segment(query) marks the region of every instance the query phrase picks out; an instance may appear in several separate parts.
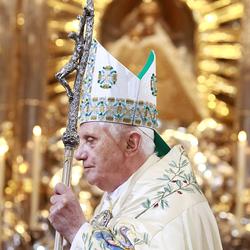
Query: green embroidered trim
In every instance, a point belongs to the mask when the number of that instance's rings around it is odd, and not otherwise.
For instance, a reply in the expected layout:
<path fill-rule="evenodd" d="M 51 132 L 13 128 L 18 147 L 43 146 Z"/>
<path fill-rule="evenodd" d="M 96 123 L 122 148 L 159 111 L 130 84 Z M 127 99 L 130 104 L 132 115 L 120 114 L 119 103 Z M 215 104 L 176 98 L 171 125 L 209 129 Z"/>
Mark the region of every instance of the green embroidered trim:
<path fill-rule="evenodd" d="M 157 113 L 156 106 L 148 102 L 140 101 L 135 101 L 131 99 L 118 98 L 94 97 L 90 98 L 86 95 L 83 99 L 81 105 L 81 112 L 79 120 L 81 123 L 89 121 L 102 121 L 120 123 L 131 125 L 141 126 L 145 126 L 151 128 L 157 128 Z"/>
<path fill-rule="evenodd" d="M 140 245 L 144 244 L 149 245 L 149 235 L 146 233 L 143 234 L 143 239 L 135 238 L 134 241 L 134 245 Z"/>
<path fill-rule="evenodd" d="M 88 250 L 92 250 L 93 248 L 92 234 L 87 233 L 83 233 L 82 238 L 82 239 L 84 243 L 84 247 Z"/>
<path fill-rule="evenodd" d="M 92 84 L 94 69 L 96 57 L 97 48 L 97 44 L 96 40 L 93 40 L 91 46 L 90 50 L 87 64 L 86 69 L 86 73 L 83 81 L 83 85 L 82 92 L 83 90 L 83 95 L 85 98 L 90 96 L 90 95 L 92 88 Z"/>
<path fill-rule="evenodd" d="M 168 197 L 176 193 L 180 195 L 184 192 L 193 192 L 198 191 L 196 192 L 202 193 L 197 182 L 195 177 L 192 171 L 186 174 L 184 169 L 189 163 L 188 159 L 183 158 L 185 152 L 182 148 L 180 156 L 178 163 L 174 161 L 170 162 L 169 164 L 171 168 L 165 169 L 165 172 L 161 178 L 157 178 L 158 180 L 165 181 L 166 183 L 161 191 L 158 191 L 154 198 L 152 199 L 147 198 L 142 204 L 144 210 L 135 217 L 137 219 L 146 212 L 151 209 L 160 206 L 163 210 L 169 207 Z"/>
<path fill-rule="evenodd" d="M 103 69 L 99 71 L 98 76 L 98 82 L 101 88 L 108 89 L 112 87 L 113 84 L 114 86 L 117 80 L 117 72 L 114 70 L 112 66 L 108 65 L 109 66 L 103 67 Z"/>
<path fill-rule="evenodd" d="M 99 214 L 94 217 L 90 222 L 90 224 L 94 227 L 106 227 L 110 221 L 113 217 L 111 210 L 105 210 L 103 211 Z"/>
<path fill-rule="evenodd" d="M 141 80 L 148 70 L 153 62 L 153 61 L 155 57 L 155 55 L 153 51 L 150 51 L 150 53 L 148 57 L 147 61 L 140 73 L 138 74 L 138 78 Z"/>
<path fill-rule="evenodd" d="M 152 74 L 150 83 L 151 91 L 151 92 L 153 96 L 157 96 L 157 82 L 156 75 L 154 74 Z"/>

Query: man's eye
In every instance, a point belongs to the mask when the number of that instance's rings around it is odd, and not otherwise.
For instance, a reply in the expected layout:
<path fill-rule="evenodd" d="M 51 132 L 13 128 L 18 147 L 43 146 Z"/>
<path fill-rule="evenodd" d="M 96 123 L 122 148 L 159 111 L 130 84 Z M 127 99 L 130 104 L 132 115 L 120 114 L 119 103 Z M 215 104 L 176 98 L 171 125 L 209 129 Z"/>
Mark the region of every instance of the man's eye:
<path fill-rule="evenodd" d="M 89 143 L 92 143 L 94 140 L 94 138 L 92 137 L 88 137 L 86 141 Z"/>

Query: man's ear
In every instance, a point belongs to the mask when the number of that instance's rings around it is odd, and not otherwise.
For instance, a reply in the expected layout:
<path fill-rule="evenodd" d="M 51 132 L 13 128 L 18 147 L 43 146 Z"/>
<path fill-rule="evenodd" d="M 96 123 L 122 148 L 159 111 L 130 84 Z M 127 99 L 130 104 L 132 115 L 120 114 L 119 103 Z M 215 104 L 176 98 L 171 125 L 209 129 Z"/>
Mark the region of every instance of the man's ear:
<path fill-rule="evenodd" d="M 141 139 L 141 135 L 138 132 L 132 131 L 129 135 L 127 140 L 127 144 L 126 151 L 129 155 L 136 153 L 139 148 Z"/>

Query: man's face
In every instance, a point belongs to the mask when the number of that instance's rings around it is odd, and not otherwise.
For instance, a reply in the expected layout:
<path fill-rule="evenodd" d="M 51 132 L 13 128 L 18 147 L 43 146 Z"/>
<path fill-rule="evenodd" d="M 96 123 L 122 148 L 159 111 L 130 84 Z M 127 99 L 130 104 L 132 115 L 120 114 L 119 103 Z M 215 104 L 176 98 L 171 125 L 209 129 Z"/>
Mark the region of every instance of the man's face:
<path fill-rule="evenodd" d="M 85 123 L 79 128 L 80 143 L 79 147 L 76 152 L 75 156 L 77 160 L 82 160 L 84 169 L 85 176 L 88 182 L 93 185 L 97 186 L 103 190 L 108 191 L 112 191 L 123 182 L 123 179 L 126 174 L 126 170 L 124 167 L 123 169 L 124 155 L 125 139 L 123 138 L 118 139 L 113 137 L 108 128 L 104 126 L 98 122 L 88 122 L 90 123 Z"/>

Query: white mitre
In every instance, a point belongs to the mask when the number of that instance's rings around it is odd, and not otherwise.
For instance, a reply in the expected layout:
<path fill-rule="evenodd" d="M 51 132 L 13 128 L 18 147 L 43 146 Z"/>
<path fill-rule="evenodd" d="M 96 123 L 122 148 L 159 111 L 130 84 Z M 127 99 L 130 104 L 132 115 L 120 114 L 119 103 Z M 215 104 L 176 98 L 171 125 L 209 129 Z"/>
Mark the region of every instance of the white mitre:
<path fill-rule="evenodd" d="M 155 53 L 151 51 L 146 63 L 141 72 L 137 76 L 128 69 L 117 60 L 102 46 L 95 40 L 93 40 L 90 51 L 83 83 L 83 89 L 80 107 L 80 115 L 79 120 L 80 124 L 87 122 L 97 121 L 126 124 L 129 125 L 147 127 L 155 130 L 157 126 L 157 120 L 156 97 L 157 93 L 156 80 L 156 62 Z M 155 133 L 156 138 L 160 136 Z M 169 148 L 165 143 L 165 147 Z"/>

